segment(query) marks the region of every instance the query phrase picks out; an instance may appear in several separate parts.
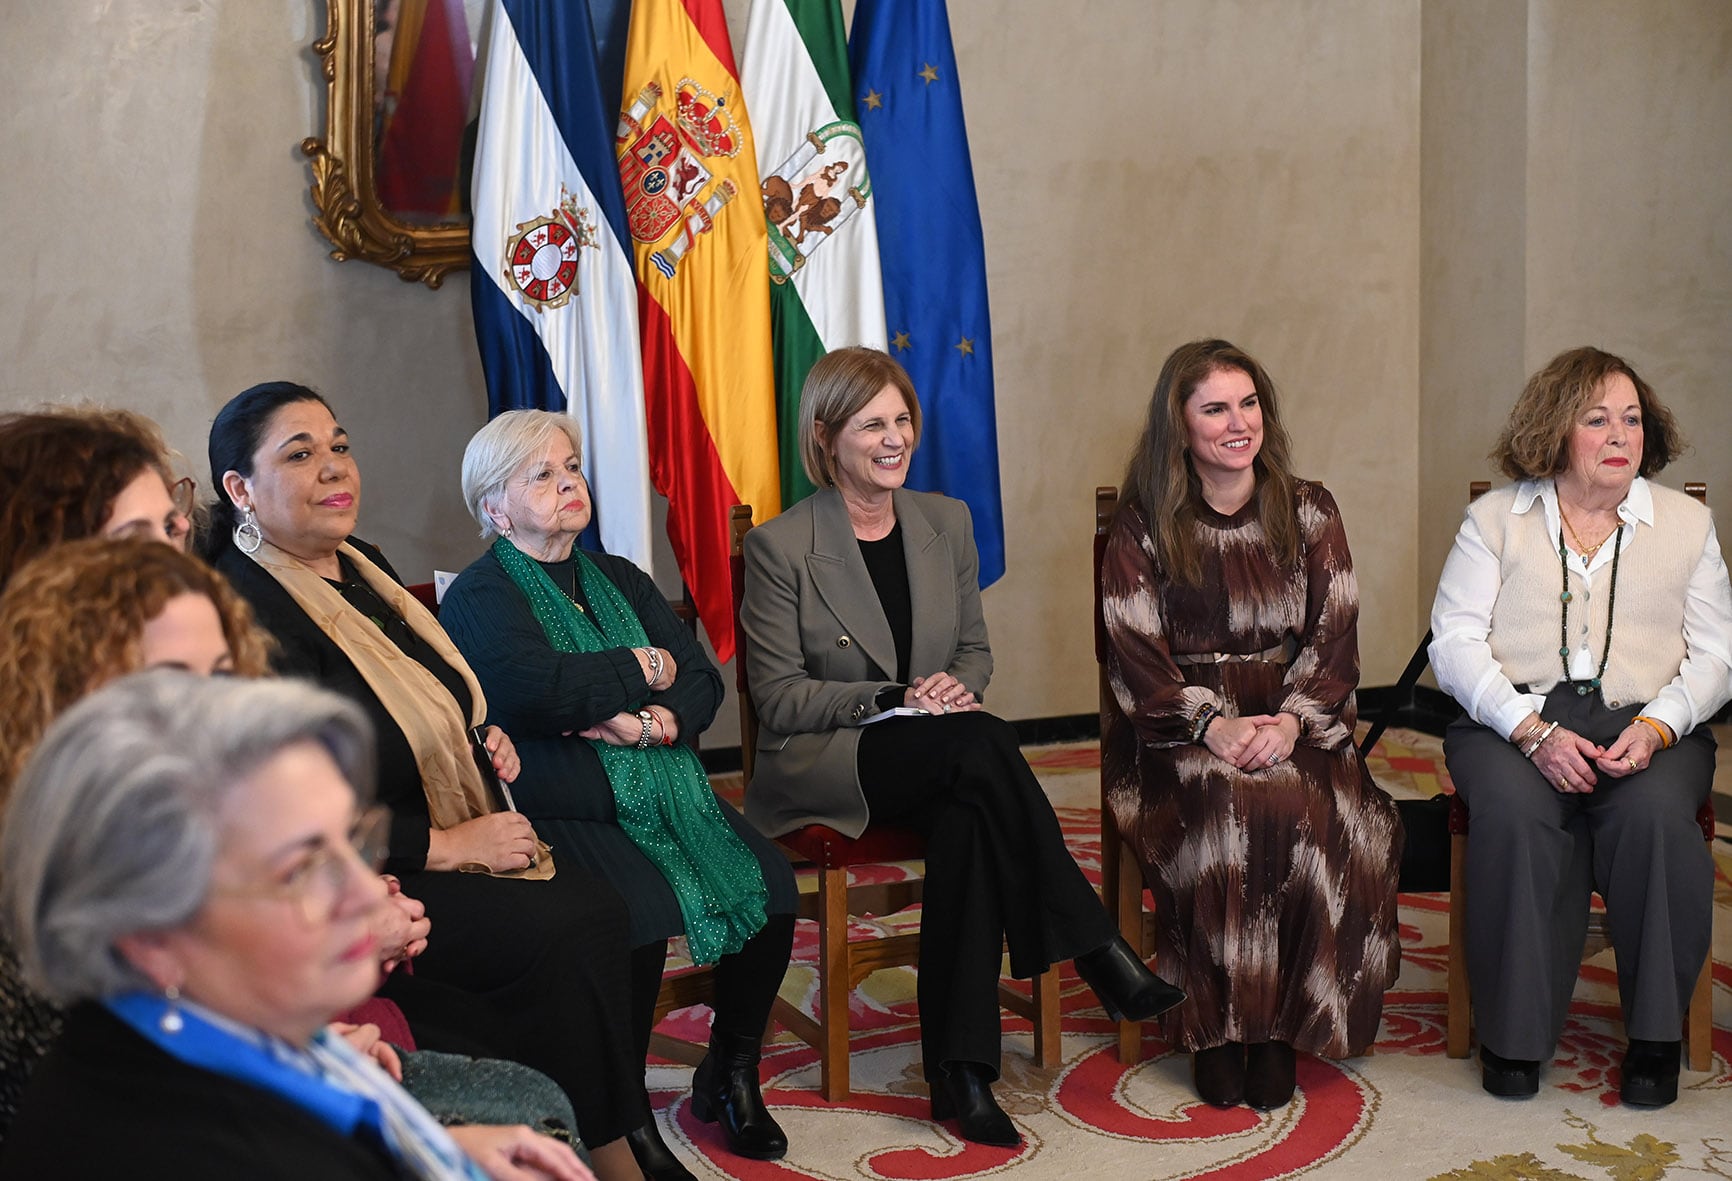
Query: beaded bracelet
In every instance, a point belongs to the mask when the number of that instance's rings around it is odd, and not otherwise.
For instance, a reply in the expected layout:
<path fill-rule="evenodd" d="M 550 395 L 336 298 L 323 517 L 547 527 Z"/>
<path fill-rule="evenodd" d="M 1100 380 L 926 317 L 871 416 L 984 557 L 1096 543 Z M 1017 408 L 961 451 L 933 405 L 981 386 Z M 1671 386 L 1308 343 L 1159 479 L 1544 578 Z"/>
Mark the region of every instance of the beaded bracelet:
<path fill-rule="evenodd" d="M 1644 715 L 1638 715 L 1634 720 L 1650 727 L 1660 739 L 1662 749 L 1667 749 L 1676 740 L 1668 739 L 1666 728 L 1655 720 Z"/>
<path fill-rule="evenodd" d="M 1207 730 L 1212 721 L 1221 716 L 1221 711 L 1212 704 L 1206 704 L 1198 711 L 1192 727 L 1191 738 L 1192 744 L 1203 744 Z"/>

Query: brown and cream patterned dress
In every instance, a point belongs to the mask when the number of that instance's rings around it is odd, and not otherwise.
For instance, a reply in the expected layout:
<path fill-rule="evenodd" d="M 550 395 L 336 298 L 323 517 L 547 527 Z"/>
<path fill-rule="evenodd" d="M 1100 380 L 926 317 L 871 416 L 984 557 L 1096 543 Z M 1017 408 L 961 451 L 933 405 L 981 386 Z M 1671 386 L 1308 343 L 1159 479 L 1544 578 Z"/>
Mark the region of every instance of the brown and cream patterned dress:
<path fill-rule="evenodd" d="M 1168 1041 L 1185 1050 L 1278 1040 L 1313 1054 L 1345 1058 L 1363 1053 L 1377 1033 L 1383 995 L 1399 967 L 1396 891 L 1401 832 L 1396 806 L 1370 779 L 1354 749 L 1358 595 L 1338 507 L 1322 485 L 1300 481 L 1295 495 L 1304 556 L 1295 568 L 1279 567 L 1266 547 L 1254 500 L 1233 517 L 1200 509 L 1203 573 L 1199 587 L 1178 586 L 1163 575 L 1140 516 L 1121 512 L 1107 543 L 1101 576 L 1105 620 L 1110 639 L 1109 678 L 1119 709 L 1103 719 L 1102 758 L 1107 802 L 1138 857 L 1156 904 L 1159 973 L 1185 987 L 1190 999 L 1162 1019 Z M 1305 730 L 1291 757 L 1271 768 L 1242 772 L 1190 740 L 1191 718 L 1210 701 L 1229 716 L 1293 712 Z M 1177 657 L 1259 653 L 1264 660 L 1189 663 Z"/>

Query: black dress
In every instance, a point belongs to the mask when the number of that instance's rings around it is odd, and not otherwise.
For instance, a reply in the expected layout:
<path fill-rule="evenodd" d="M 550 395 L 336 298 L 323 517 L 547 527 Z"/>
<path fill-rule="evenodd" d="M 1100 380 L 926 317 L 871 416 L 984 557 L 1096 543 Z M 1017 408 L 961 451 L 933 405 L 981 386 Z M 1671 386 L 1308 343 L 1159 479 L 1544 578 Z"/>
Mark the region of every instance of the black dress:
<path fill-rule="evenodd" d="M 630 1035 L 629 915 L 616 891 L 575 864 L 559 862 L 552 880 L 530 881 L 425 869 L 431 824 L 421 780 L 408 740 L 351 661 L 268 572 L 231 546 L 218 555 L 216 566 L 251 604 L 259 622 L 279 643 L 272 663 L 281 674 L 308 678 L 359 703 L 372 721 L 377 739 L 378 799 L 394 812 L 387 870 L 400 876 L 405 893 L 424 902 L 433 927 L 427 950 L 413 961 L 411 978 L 395 972 L 380 992 L 403 1008 L 420 1045 L 469 1054 L 483 1050 L 539 1069 L 566 1090 L 585 1144 L 604 1145 L 644 1123 L 643 1063 Z M 396 573 L 375 548 L 350 540 L 394 580 Z M 428 666 L 437 678 L 450 685 L 452 669 Z"/>

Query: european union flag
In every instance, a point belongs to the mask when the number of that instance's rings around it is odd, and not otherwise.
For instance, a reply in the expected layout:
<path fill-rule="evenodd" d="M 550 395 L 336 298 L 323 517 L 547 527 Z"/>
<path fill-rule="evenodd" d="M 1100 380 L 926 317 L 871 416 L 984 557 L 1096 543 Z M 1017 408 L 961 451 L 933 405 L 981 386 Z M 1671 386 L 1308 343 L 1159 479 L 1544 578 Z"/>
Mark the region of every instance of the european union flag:
<path fill-rule="evenodd" d="M 967 502 L 973 516 L 982 587 L 1002 576 L 1005 567 L 984 246 L 945 0 L 858 0 L 849 45 L 856 104 L 873 183 L 890 352 L 908 369 L 921 400 L 925 427 L 907 479 L 910 487 L 941 492 Z"/>

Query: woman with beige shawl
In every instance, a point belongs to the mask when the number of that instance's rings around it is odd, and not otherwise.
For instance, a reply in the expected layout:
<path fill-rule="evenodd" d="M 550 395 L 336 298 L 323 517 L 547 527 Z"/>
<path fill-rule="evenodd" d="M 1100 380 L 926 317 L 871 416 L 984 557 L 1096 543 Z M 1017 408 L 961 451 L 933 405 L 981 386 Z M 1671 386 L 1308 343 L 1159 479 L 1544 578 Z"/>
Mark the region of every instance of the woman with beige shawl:
<path fill-rule="evenodd" d="M 422 1008 L 420 1028 L 439 1019 L 428 1012 L 428 981 L 488 997 L 499 1024 L 492 1030 L 452 1028 L 444 1048 L 457 1050 L 477 1035 L 553 1078 L 567 1092 L 602 1181 L 636 1180 L 645 1144 L 672 1159 L 655 1133 L 628 1030 L 628 916 L 622 900 L 606 884 L 571 866 L 557 866 L 524 817 L 508 809 L 500 784 L 516 777 L 518 758 L 506 734 L 485 724 L 488 705 L 473 675 L 432 614 L 408 593 L 378 550 L 350 536 L 359 508 L 360 478 L 345 431 L 319 394 L 293 383 L 267 383 L 245 390 L 223 407 L 212 424 L 208 453 L 218 495 L 205 550 L 278 641 L 277 672 L 306 677 L 357 701 L 374 723 L 379 799 L 394 811 L 387 870 L 401 877 L 405 892 L 424 900 L 433 930 L 403 1008 Z"/>

